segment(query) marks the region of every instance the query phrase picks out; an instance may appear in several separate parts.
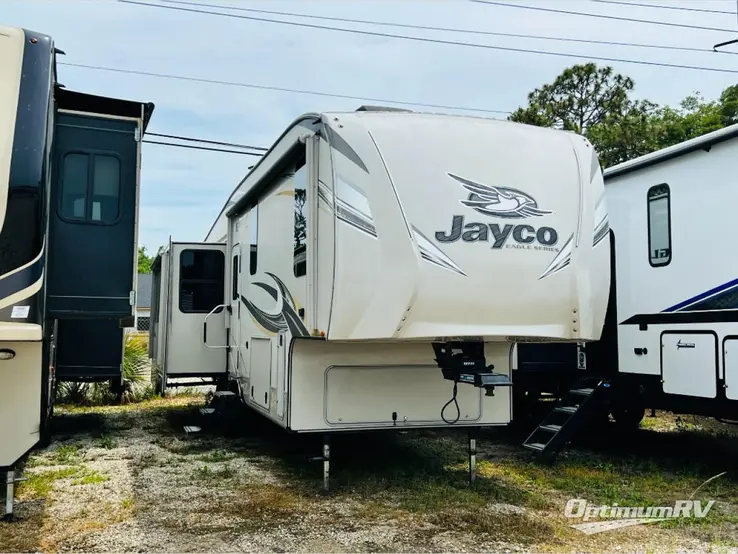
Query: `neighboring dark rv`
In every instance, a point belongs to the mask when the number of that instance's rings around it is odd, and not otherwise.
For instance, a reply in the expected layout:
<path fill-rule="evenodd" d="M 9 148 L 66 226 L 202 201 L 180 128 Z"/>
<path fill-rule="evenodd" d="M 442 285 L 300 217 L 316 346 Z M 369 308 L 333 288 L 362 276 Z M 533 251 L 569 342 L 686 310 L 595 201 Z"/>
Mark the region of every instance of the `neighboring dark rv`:
<path fill-rule="evenodd" d="M 60 53 L 49 36 L 22 29 L 0 26 L 0 132 L 9 148 L 0 152 L 0 191 L 8 191 L 0 200 L 0 420 L 0 473 L 7 474 L 6 517 L 11 517 L 15 466 L 38 442 L 48 443 L 56 382 L 108 380 L 119 386 L 122 379 L 123 329 L 134 316 L 139 182 L 141 139 L 154 109 L 154 105 L 66 90 L 57 80 L 56 58 Z"/>

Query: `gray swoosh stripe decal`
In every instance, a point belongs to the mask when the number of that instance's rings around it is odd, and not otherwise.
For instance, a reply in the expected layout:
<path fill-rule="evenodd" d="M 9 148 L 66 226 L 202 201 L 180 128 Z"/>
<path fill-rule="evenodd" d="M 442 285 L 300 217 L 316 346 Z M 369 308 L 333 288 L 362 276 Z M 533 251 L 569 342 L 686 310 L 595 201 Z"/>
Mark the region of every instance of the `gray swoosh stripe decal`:
<path fill-rule="evenodd" d="M 333 128 L 328 125 L 324 125 L 324 127 L 327 137 L 330 146 L 361 168 L 364 172 L 369 173 L 369 172 L 366 166 L 354 149 L 349 145 L 347 141 L 340 136 Z"/>
<path fill-rule="evenodd" d="M 372 237 L 377 238 L 376 228 L 371 217 L 357 209 L 340 198 L 336 198 L 336 215 L 339 220 Z M 413 225 L 412 229 L 415 234 L 416 241 L 422 258 L 430 263 L 464 276 L 467 276 L 456 264 L 417 229 Z M 319 182 L 318 194 L 320 199 L 330 208 L 334 197 L 325 183 Z M 352 187 L 359 194 L 359 188 Z"/>
<path fill-rule="evenodd" d="M 280 331 L 288 331 L 294 336 L 305 336 L 309 335 L 308 330 L 300 317 L 296 312 L 294 302 L 291 294 L 284 283 L 274 274 L 266 272 L 275 282 L 279 288 L 283 299 L 283 303 L 280 313 L 272 314 L 263 311 L 241 294 L 241 300 L 251 315 L 261 326 L 270 331 L 276 333 Z M 256 282 L 252 284 L 264 290 L 276 301 L 278 297 L 278 292 L 274 287 L 265 283 Z"/>
<path fill-rule="evenodd" d="M 565 268 L 570 264 L 571 249 L 569 247 L 573 239 L 573 235 L 571 235 L 560 251 L 545 271 L 539 278 L 539 280 L 544 278 Z M 607 214 L 601 222 L 596 227 L 593 238 L 593 248 L 609 235 L 609 222 Z"/>

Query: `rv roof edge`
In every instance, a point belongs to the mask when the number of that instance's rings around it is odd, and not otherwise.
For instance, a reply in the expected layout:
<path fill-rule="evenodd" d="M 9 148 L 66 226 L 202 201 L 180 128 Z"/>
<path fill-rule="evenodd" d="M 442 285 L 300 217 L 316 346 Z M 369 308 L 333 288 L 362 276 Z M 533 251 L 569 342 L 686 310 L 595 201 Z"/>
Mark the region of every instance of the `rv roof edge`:
<path fill-rule="evenodd" d="M 669 147 L 638 157 L 605 169 L 604 174 L 605 180 L 624 175 L 631 172 L 651 166 L 688 154 L 697 150 L 708 148 L 713 145 L 738 137 L 738 123 Z"/>
<path fill-rule="evenodd" d="M 257 172 L 266 165 L 268 167 L 272 164 L 271 160 L 271 156 L 284 137 L 297 126 L 304 122 L 312 122 L 312 126 L 318 124 L 323 117 L 320 113 L 310 112 L 302 115 L 295 119 L 283 132 L 258 161 L 239 182 L 237 186 L 232 191 L 223 207 L 206 235 L 204 241 L 207 242 L 211 240 L 211 236 L 218 223 L 224 219 L 240 202 L 234 201 L 234 196 L 240 189 L 242 184 L 253 174 Z"/>
<path fill-rule="evenodd" d="M 143 131 L 145 132 L 155 107 L 154 103 L 133 101 L 112 97 L 89 94 L 57 87 L 54 94 L 58 104 L 58 109 L 65 110 L 95 113 L 99 114 L 140 119 L 142 115 L 141 111 L 143 106 Z"/>
<path fill-rule="evenodd" d="M 359 112 L 397 112 L 414 113 L 414 111 L 409 109 L 386 106 L 362 105 L 354 111 Z"/>

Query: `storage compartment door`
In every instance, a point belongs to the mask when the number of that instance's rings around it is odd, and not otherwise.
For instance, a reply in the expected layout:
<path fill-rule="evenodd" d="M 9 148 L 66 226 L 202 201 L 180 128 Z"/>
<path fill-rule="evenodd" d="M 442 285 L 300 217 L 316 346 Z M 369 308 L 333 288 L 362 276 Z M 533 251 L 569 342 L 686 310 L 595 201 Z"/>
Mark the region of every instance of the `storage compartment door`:
<path fill-rule="evenodd" d="M 325 385 L 327 390 L 326 403 L 326 422 L 333 425 L 352 424 L 390 424 L 397 420 L 397 425 L 408 424 L 439 424 L 440 414 L 443 404 L 432 400 L 448 397 L 450 401 L 453 383 L 442 378 L 438 366 L 418 366 L 401 367 L 361 366 L 333 366 L 326 372 Z M 467 385 L 460 385 L 458 389 L 457 399 L 461 412 L 459 423 L 478 421 L 482 414 L 481 389 Z M 452 404 L 446 411 L 445 416 L 452 419 L 456 417 L 456 409 Z M 504 395 L 508 391 L 498 389 L 495 394 Z"/>
<path fill-rule="evenodd" d="M 250 358 L 249 362 L 250 370 L 250 399 L 259 406 L 268 409 L 269 407 L 269 395 L 272 353 L 271 339 L 263 337 L 252 337 L 249 346 Z"/>
<path fill-rule="evenodd" d="M 135 138 L 136 122 L 60 113 L 57 121 L 53 160 L 54 165 L 49 227 L 48 312 L 52 318 L 85 317 L 99 318 L 103 317 L 124 318 L 133 315 L 132 295 L 135 257 L 138 172 L 138 143 Z"/>
<path fill-rule="evenodd" d="M 713 333 L 664 332 L 661 337 L 663 391 L 667 394 L 672 394 L 704 398 L 715 398 L 717 390 L 717 338 Z"/>
<path fill-rule="evenodd" d="M 724 378 L 726 387 L 725 391 L 727 400 L 738 400 L 738 338 L 729 338 L 724 341 Z"/>

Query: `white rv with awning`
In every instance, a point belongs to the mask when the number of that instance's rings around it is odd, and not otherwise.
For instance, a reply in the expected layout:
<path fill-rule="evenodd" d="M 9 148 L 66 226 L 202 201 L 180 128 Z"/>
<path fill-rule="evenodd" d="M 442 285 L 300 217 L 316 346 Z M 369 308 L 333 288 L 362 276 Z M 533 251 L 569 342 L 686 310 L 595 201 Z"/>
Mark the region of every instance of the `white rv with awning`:
<path fill-rule="evenodd" d="M 591 143 L 576 134 L 492 119 L 363 108 L 349 113 L 304 114 L 289 127 L 234 190 L 201 246 L 173 242 L 157 260 L 154 279 L 160 291 L 151 353 L 166 374 L 226 375 L 245 404 L 281 426 L 299 433 L 392 428 L 505 425 L 511 420 L 510 365 L 512 345 L 519 340 L 583 342 L 600 339 L 609 293 L 610 257 L 607 211 L 601 168 Z"/>

